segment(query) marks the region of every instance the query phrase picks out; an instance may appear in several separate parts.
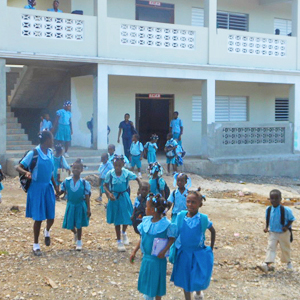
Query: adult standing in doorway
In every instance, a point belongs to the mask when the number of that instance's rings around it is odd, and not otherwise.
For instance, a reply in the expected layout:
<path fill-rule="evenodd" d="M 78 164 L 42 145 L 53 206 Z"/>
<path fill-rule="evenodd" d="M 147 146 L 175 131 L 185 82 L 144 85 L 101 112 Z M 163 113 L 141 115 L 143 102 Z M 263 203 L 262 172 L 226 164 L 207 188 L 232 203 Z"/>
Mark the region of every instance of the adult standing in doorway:
<path fill-rule="evenodd" d="M 53 142 L 53 134 L 49 131 L 43 131 L 40 135 L 40 145 L 33 150 L 29 151 L 16 168 L 19 173 L 24 174 L 26 178 L 31 179 L 31 183 L 28 190 L 27 196 L 26 213 L 26 217 L 34 219 L 34 224 L 33 228 L 34 232 L 33 254 L 37 256 L 41 256 L 41 252 L 39 242 L 39 237 L 42 221 L 47 220 L 46 226 L 44 230 L 45 244 L 46 246 L 50 246 L 50 229 L 54 223 L 55 215 L 55 196 L 53 186 L 58 193 L 58 188 L 56 185 L 53 175 L 54 166 L 53 161 L 53 154 L 52 150 Z"/>
<path fill-rule="evenodd" d="M 118 139 L 118 143 L 120 143 L 120 137 L 122 132 L 122 138 L 124 150 L 124 153 L 127 158 L 130 159 L 130 149 L 132 141 L 132 137 L 134 133 L 136 133 L 133 123 L 129 120 L 130 118 L 129 112 L 124 115 L 124 121 L 120 122 L 119 128 Z"/>
<path fill-rule="evenodd" d="M 183 133 L 183 124 L 181 119 L 177 117 L 179 116 L 179 114 L 176 110 L 173 114 L 173 119 L 170 124 L 170 131 L 173 135 L 173 139 L 177 140 L 179 145 L 181 146 L 182 144 L 181 137 Z"/>
<path fill-rule="evenodd" d="M 60 1 L 56 0 L 54 1 L 53 2 L 53 8 L 49 9 L 47 9 L 47 11 L 54 12 L 63 13 L 63 11 L 58 8 L 59 6 L 59 2 Z"/>
<path fill-rule="evenodd" d="M 28 5 L 27 5 L 23 8 L 28 9 L 37 9 L 35 8 L 36 4 L 36 1 L 34 0 L 28 0 Z"/>
<path fill-rule="evenodd" d="M 71 142 L 71 135 L 73 134 L 71 118 L 72 117 L 71 108 L 71 101 L 65 101 L 63 107 L 63 109 L 61 109 L 56 112 L 56 117 L 57 115 L 55 122 L 54 127 L 56 131 L 55 139 L 56 139 L 58 143 L 62 144 L 65 148 L 65 152 L 64 156 L 68 158 L 69 156 L 67 152 Z"/>

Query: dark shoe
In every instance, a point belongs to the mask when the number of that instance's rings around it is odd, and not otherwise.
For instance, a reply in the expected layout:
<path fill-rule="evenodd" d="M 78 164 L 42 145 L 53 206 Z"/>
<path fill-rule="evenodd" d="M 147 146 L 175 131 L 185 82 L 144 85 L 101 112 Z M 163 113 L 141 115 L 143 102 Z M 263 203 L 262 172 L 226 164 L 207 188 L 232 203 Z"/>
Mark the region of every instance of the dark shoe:
<path fill-rule="evenodd" d="M 45 241 L 45 245 L 47 246 L 50 246 L 51 242 L 50 237 L 47 237 L 45 236 L 46 232 L 46 227 L 44 230 Z"/>
<path fill-rule="evenodd" d="M 40 249 L 36 249 L 38 250 L 33 250 L 33 254 L 36 256 L 42 256 L 42 253 Z"/>

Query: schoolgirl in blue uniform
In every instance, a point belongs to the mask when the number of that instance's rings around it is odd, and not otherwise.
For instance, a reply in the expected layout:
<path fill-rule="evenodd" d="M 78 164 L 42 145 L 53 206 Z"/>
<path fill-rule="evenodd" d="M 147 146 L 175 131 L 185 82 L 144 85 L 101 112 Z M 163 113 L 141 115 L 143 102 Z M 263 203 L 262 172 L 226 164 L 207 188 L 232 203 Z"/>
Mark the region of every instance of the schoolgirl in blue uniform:
<path fill-rule="evenodd" d="M 149 165 L 150 171 L 150 177 L 149 181 L 150 187 L 150 192 L 156 195 L 157 194 L 161 194 L 164 198 L 165 196 L 165 191 L 164 193 L 166 183 L 162 176 L 163 172 L 163 169 L 161 165 L 157 162 L 156 162 L 153 164 Z"/>
<path fill-rule="evenodd" d="M 51 120 L 50 122 L 50 118 L 49 114 L 44 114 L 41 118 L 40 126 L 40 130 L 39 134 L 40 133 L 45 130 L 51 131 L 53 127 Z"/>
<path fill-rule="evenodd" d="M 187 209 L 186 202 L 186 198 L 188 194 L 188 189 L 191 185 L 191 180 L 186 174 L 182 173 L 178 174 L 177 172 L 174 176 L 174 186 L 177 185 L 178 187 L 176 190 L 171 193 L 168 199 L 168 202 L 170 202 L 173 204 L 172 215 L 172 223 L 176 223 L 177 216 L 180 212 Z"/>
<path fill-rule="evenodd" d="M 63 107 L 63 109 L 58 110 L 56 113 L 57 117 L 55 121 L 55 126 L 53 127 L 57 127 L 57 131 L 55 137 L 56 140 L 63 145 L 64 145 L 65 151 L 65 157 L 69 157 L 68 152 L 67 154 L 68 150 L 71 140 L 71 135 L 73 134 L 72 127 L 71 116 L 72 118 L 71 107 L 71 101 L 65 101 Z"/>
<path fill-rule="evenodd" d="M 117 237 L 117 245 L 118 251 L 126 251 L 124 245 L 129 245 L 129 240 L 127 236 L 126 232 L 128 225 L 132 225 L 131 217 L 133 212 L 133 206 L 129 196 L 128 190 L 129 186 L 129 181 L 136 180 L 141 188 L 141 182 L 139 178 L 132 172 L 124 168 L 124 156 L 122 155 L 119 156 L 115 155 L 113 163 L 114 169 L 110 170 L 106 175 L 104 188 L 109 199 L 107 207 L 107 224 L 114 224 Z M 123 225 L 122 228 L 122 241 L 121 238 L 121 225 Z"/>
<path fill-rule="evenodd" d="M 72 170 L 73 176 L 66 179 L 61 185 L 61 193 L 67 192 L 67 204 L 63 223 L 62 228 L 71 230 L 74 234 L 74 239 L 76 243 L 76 250 L 81 252 L 82 248 L 82 227 L 87 227 L 89 224 L 89 219 L 91 215 L 90 202 L 90 195 L 91 187 L 88 181 L 81 179 L 80 176 L 83 170 L 83 165 L 81 159 L 77 159 L 72 166 Z"/>
<path fill-rule="evenodd" d="M 102 202 L 102 194 L 105 193 L 104 186 L 104 182 L 106 175 L 109 171 L 113 169 L 113 166 L 111 162 L 108 158 L 108 153 L 103 153 L 101 156 L 101 163 L 98 170 L 100 179 L 100 191 L 99 189 L 100 194 L 98 199 L 95 201 Z"/>
<path fill-rule="evenodd" d="M 206 199 L 200 194 L 199 191 L 190 191 L 187 197 L 187 211 L 181 211 L 177 217 L 176 224 L 178 228 L 178 236 L 174 244 L 176 249 L 170 256 L 170 261 L 174 261 L 174 266 L 171 278 L 175 285 L 184 289 L 185 300 L 191 300 L 191 292 L 197 291 L 196 292 L 193 298 L 199 300 L 204 298 L 203 290 L 207 289 L 210 283 L 213 267 L 214 258 L 212 250 L 213 250 L 215 239 L 215 230 L 207 216 L 198 212 L 198 209 L 203 205 L 202 201 Z M 208 228 L 211 234 L 211 243 L 210 247 L 205 246 L 205 232 Z"/>
<path fill-rule="evenodd" d="M 68 170 L 70 176 L 70 171 L 71 169 L 63 155 L 63 148 L 61 144 L 57 144 L 56 146 L 55 144 L 55 155 L 53 156 L 54 168 L 54 172 L 53 172 L 55 183 L 56 181 L 56 185 L 59 185 L 61 182 L 58 181 L 58 169 L 62 168 Z"/>
<path fill-rule="evenodd" d="M 145 299 L 150 300 L 157 299 L 155 300 L 160 300 L 162 296 L 166 295 L 166 278 L 167 260 L 165 256 L 177 237 L 177 229 L 176 225 L 171 223 L 164 214 L 168 206 L 167 201 L 159 195 L 152 195 L 148 198 L 146 212 L 147 216 L 143 218 L 142 223 L 137 227 L 141 235 L 141 239 L 130 257 L 130 262 L 133 263 L 137 252 L 141 247 L 143 255 L 138 282 L 138 290 L 143 294 Z M 164 239 L 164 245 L 156 257 L 152 251 L 155 239 Z"/>
<path fill-rule="evenodd" d="M 152 164 L 152 163 L 156 162 L 156 153 L 158 149 L 157 143 L 158 139 L 158 136 L 155 134 L 154 134 L 150 137 L 150 141 L 146 143 L 144 147 L 146 152 L 147 152 L 147 156 L 148 164 Z"/>
<path fill-rule="evenodd" d="M 47 224 L 44 233 L 46 246 L 50 246 L 50 229 L 54 223 L 55 213 L 55 196 L 53 186 L 58 194 L 58 189 L 53 176 L 54 167 L 53 162 L 53 154 L 51 149 L 53 145 L 53 134 L 49 131 L 43 131 L 40 137 L 40 145 L 36 147 L 38 156 L 36 164 L 33 170 L 28 171 L 23 168 L 29 168 L 33 159 L 34 151 L 29 151 L 17 167 L 18 172 L 25 175 L 29 179 L 31 179 L 31 183 L 27 194 L 26 217 L 34 219 L 34 238 L 33 251 L 35 255 L 40 256 L 41 254 L 39 242 L 39 235 L 42 221 L 47 220 Z"/>
<path fill-rule="evenodd" d="M 176 160 L 175 161 L 176 153 L 176 149 L 178 145 L 178 144 L 175 139 L 173 139 L 172 133 L 169 133 L 167 136 L 167 141 L 165 145 L 165 151 L 167 159 L 166 160 L 168 170 L 168 174 L 170 174 L 170 167 L 171 163 L 173 167 L 173 172 L 175 172 L 177 171 Z"/>
<path fill-rule="evenodd" d="M 137 166 L 138 171 L 138 175 L 140 179 L 142 178 L 141 171 L 141 161 L 143 158 L 142 154 L 144 150 L 144 148 L 142 144 L 139 140 L 139 136 L 138 134 L 134 134 L 132 138 L 132 142 L 130 147 L 131 161 L 131 167 L 132 167 L 131 171 L 133 171 L 135 166 Z"/>
<path fill-rule="evenodd" d="M 2 169 L 1 163 L 0 165 L 0 204 L 2 201 L 2 197 L 1 192 L 4 188 L 2 183 L 1 181 L 7 177 L 3 174 Z"/>

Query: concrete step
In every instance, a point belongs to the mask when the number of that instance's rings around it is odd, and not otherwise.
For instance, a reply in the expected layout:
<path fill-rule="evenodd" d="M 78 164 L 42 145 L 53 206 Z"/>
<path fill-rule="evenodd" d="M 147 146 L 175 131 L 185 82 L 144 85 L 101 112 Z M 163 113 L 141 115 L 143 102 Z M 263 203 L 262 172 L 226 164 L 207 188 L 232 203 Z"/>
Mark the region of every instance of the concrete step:
<path fill-rule="evenodd" d="M 6 115 L 7 118 L 11 118 L 14 117 L 14 113 L 12 112 L 7 112 Z"/>
<path fill-rule="evenodd" d="M 28 135 L 26 134 L 8 134 L 7 137 L 7 141 L 28 141 Z"/>
<path fill-rule="evenodd" d="M 35 147 L 32 145 L 28 144 L 26 145 L 7 145 L 7 150 L 20 150 L 18 151 L 22 150 L 24 151 L 28 150 L 31 150 Z"/>
<path fill-rule="evenodd" d="M 32 143 L 30 141 L 26 140 L 16 140 L 18 141 L 13 140 L 11 141 L 7 141 L 7 145 L 17 145 L 15 146 L 20 145 L 32 145 Z"/>
<path fill-rule="evenodd" d="M 7 106 L 6 109 L 7 112 L 11 112 L 11 107 L 9 106 Z"/>
<path fill-rule="evenodd" d="M 72 156 L 66 159 L 69 164 L 74 162 L 77 158 L 81 158 L 82 159 L 84 164 L 93 164 L 100 165 L 101 159 L 101 157 L 100 156 L 84 157 L 80 156 L 78 157 Z"/>
<path fill-rule="evenodd" d="M 7 119 L 6 117 L 6 122 L 9 123 L 18 123 L 18 119 L 14 117 L 8 117 Z"/>
<path fill-rule="evenodd" d="M 21 129 L 21 124 L 19 123 L 7 123 L 7 129 Z"/>
<path fill-rule="evenodd" d="M 8 129 L 6 130 L 7 134 L 7 135 L 22 134 L 26 133 L 25 132 L 25 130 L 23 129 Z"/>
<path fill-rule="evenodd" d="M 102 156 L 100 155 L 104 152 L 101 150 L 96 150 L 84 148 L 82 149 L 75 148 L 70 148 L 70 150 L 68 152 L 69 156 L 72 157 L 78 158 L 89 157 Z"/>

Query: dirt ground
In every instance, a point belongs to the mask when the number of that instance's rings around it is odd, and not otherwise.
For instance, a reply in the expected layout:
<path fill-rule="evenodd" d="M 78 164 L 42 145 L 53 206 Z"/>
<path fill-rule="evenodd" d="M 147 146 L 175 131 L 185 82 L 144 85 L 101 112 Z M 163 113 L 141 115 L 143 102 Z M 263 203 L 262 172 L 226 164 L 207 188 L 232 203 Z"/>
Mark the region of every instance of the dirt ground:
<path fill-rule="evenodd" d="M 214 225 L 217 235 L 215 247 L 215 263 L 213 276 L 210 287 L 205 293 L 206 299 L 300 299 L 300 227 L 298 222 L 300 218 L 300 188 L 298 179 L 253 177 L 221 176 L 208 178 L 192 175 L 193 188 L 200 186 L 207 199 L 201 212 L 208 214 Z M 43 253 L 43 257 L 34 257 L 32 253 L 32 220 L 25 218 L 26 194 L 19 188 L 18 179 L 9 178 L 4 182 L 3 201 L 0 205 L 0 299 L 139 299 L 143 299 L 137 290 L 137 282 L 141 256 L 140 251 L 133 266 L 129 264 L 129 256 L 139 238 L 130 227 L 128 233 L 131 243 L 126 253 L 117 253 L 116 248 L 116 240 L 113 226 L 106 224 L 105 215 L 105 207 L 96 203 L 94 199 L 99 196 L 96 187 L 92 195 L 92 215 L 89 228 L 83 230 L 83 252 L 75 252 L 72 233 L 61 228 L 66 202 L 62 201 L 57 202 L 55 224 L 51 233 L 52 242 L 50 247 L 45 248 L 42 237 L 40 242 Z M 290 206 L 297 220 L 294 224 L 294 240 L 292 248 L 293 271 L 287 271 L 281 263 L 278 256 L 275 271 L 267 274 L 263 273 L 255 267 L 264 261 L 267 242 L 267 234 L 263 233 L 266 204 L 269 191 L 274 188 L 278 188 L 283 192 L 284 204 Z M 169 282 L 170 277 L 168 274 L 167 295 L 162 299 L 184 299 L 182 291 Z M 137 183 L 132 182 L 132 201 L 136 193 Z M 171 188 L 173 182 L 172 177 L 165 177 Z M 18 206 L 20 211 L 11 211 L 11 206 Z M 172 271 L 172 265 L 168 264 L 168 272 Z M 206 241 L 209 243 L 209 233 Z"/>

